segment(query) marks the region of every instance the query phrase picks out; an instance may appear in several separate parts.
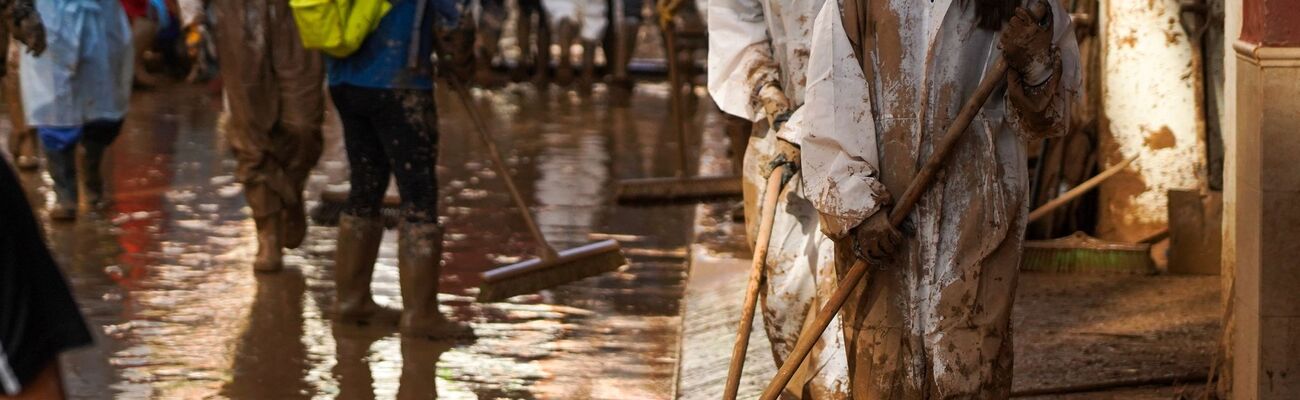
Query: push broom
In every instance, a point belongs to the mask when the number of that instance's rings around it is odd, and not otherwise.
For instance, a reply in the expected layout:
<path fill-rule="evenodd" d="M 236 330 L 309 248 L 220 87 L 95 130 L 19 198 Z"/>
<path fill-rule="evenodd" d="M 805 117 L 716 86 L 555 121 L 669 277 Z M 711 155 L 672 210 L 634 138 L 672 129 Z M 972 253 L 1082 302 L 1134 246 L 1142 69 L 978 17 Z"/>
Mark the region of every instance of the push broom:
<path fill-rule="evenodd" d="M 547 243 L 509 173 L 495 143 L 473 103 L 466 87 L 459 82 L 451 81 L 453 89 L 466 109 L 482 141 L 487 148 L 493 165 L 498 175 L 502 177 L 512 198 L 535 242 L 539 253 L 537 258 L 493 269 L 480 274 L 483 280 L 478 297 L 478 302 L 495 302 L 517 295 L 531 293 L 618 269 L 627 263 L 618 241 L 606 240 L 563 251 L 557 251 Z"/>
<path fill-rule="evenodd" d="M 933 152 L 907 188 L 898 204 L 888 215 L 889 222 L 897 228 L 904 222 L 923 194 L 930 186 L 946 161 L 950 153 L 994 90 L 1004 83 L 1009 66 L 1005 58 L 1000 58 L 991 69 L 987 71 L 976 90 L 963 106 L 954 121 L 947 129 Z M 845 303 L 848 297 L 866 278 L 868 263 L 860 259 L 854 263 L 841 280 L 827 303 L 818 313 L 812 325 L 802 332 L 793 349 L 761 396 L 761 400 L 776 400 L 819 338 Z M 1037 19 L 1043 18 L 1047 12 L 1046 0 L 1039 0 L 1030 5 L 1028 12 Z"/>
<path fill-rule="evenodd" d="M 618 204 L 646 204 L 695 202 L 715 199 L 740 197 L 742 193 L 741 179 L 737 176 L 687 177 L 689 168 L 684 105 L 681 92 L 682 80 L 672 19 L 673 13 L 683 0 L 660 0 L 660 27 L 664 38 L 670 85 L 670 99 L 674 128 L 678 138 L 679 169 L 676 177 L 665 177 L 622 180 L 616 183 L 615 194 Z"/>
<path fill-rule="evenodd" d="M 765 284 L 764 265 L 767 256 L 777 204 L 787 166 L 782 165 L 775 168 L 769 176 L 762 206 L 759 231 L 752 260 L 751 269 L 745 300 L 734 343 L 723 399 L 734 400 L 738 393 L 740 380 L 746 359 L 748 344 L 759 294 Z"/>

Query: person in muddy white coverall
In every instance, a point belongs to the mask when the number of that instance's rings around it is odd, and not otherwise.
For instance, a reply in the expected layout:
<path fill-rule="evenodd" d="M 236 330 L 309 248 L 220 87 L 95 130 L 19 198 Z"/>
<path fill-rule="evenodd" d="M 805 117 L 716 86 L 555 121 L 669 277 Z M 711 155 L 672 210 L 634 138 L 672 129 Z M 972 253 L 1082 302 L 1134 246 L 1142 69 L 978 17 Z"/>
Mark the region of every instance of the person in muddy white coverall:
<path fill-rule="evenodd" d="M 842 275 L 857 257 L 872 260 L 867 285 L 860 286 L 822 338 L 822 351 L 812 354 L 814 367 L 827 348 L 843 343 L 850 387 L 837 386 L 831 396 L 865 399 L 1008 398 L 1010 393 L 1012 357 L 1010 317 L 1027 208 L 1024 140 L 1066 133 L 1070 106 L 1078 90 L 1078 51 L 1066 11 L 1053 3 L 1049 17 L 1036 22 L 1013 1 L 939 0 L 932 2 L 848 0 L 820 3 L 807 31 L 809 47 L 794 49 L 791 54 L 808 54 L 803 74 L 772 63 L 769 48 L 791 43 L 752 28 L 723 62 L 734 76 L 719 76 L 719 87 L 736 86 L 730 94 L 739 111 L 754 114 L 780 89 L 791 79 L 808 86 L 791 96 L 797 108 L 767 151 L 801 163 L 800 175 L 786 188 L 785 208 L 814 208 L 813 214 L 781 215 L 777 219 L 797 220 L 803 236 L 821 236 L 806 228 L 812 224 L 833 241 L 833 264 L 824 253 L 774 245 L 768 272 L 774 288 L 791 279 L 775 261 L 813 259 L 818 303 L 823 302 L 828 265 Z M 934 144 L 980 82 L 982 74 L 1005 53 L 1011 67 L 1007 84 L 997 89 L 945 163 L 945 169 L 908 218 L 912 235 L 903 236 L 886 222 L 892 198 L 903 193 Z M 764 11 L 793 7 L 734 7 L 735 21 L 760 21 Z M 789 309 L 765 310 L 765 314 L 810 317 L 812 313 L 800 303 Z M 791 290 L 782 300 L 811 297 Z M 743 98 L 745 86 L 758 96 Z M 762 173 L 761 162 L 751 172 Z"/>
<path fill-rule="evenodd" d="M 238 161 L 237 178 L 242 184 L 257 227 L 258 251 L 253 266 L 258 272 L 273 272 L 282 269 L 283 248 L 296 248 L 302 243 L 307 227 L 303 198 L 304 185 L 311 169 L 316 165 L 322 151 L 322 125 L 324 113 L 324 70 L 322 54 L 303 48 L 288 0 L 211 0 L 209 6 L 216 22 L 214 33 L 228 113 L 225 129 L 226 137 Z M 202 13 L 207 0 L 181 0 L 182 21 L 191 26 L 199 17 L 194 13 Z"/>
<path fill-rule="evenodd" d="M 104 153 L 120 132 L 130 100 L 132 61 L 128 21 L 118 1 L 100 0 L 48 0 L 35 3 L 48 32 L 48 46 L 43 53 L 26 52 L 20 63 L 20 88 L 26 123 L 36 129 L 44 148 L 57 204 L 49 212 L 51 219 L 74 220 L 79 210 L 92 211 L 105 208 L 104 183 L 100 169 Z"/>
<path fill-rule="evenodd" d="M 790 160 L 797 151 L 794 144 L 778 139 L 773 126 L 788 117 L 801 117 L 808 109 L 804 105 L 814 19 L 824 0 L 709 0 L 706 9 L 709 42 L 708 61 L 708 86 L 711 96 L 723 112 L 757 123 L 749 138 L 742 169 L 746 221 L 750 240 L 755 240 L 759 218 L 757 206 L 765 194 L 765 182 L 776 159 Z M 783 363 L 791 351 L 811 309 L 819 308 L 835 288 L 834 245 L 830 239 L 819 233 L 820 222 L 816 211 L 805 197 L 799 172 L 781 190 L 768 255 L 765 264 L 766 283 L 761 303 L 766 331 L 777 364 Z M 803 398 L 846 398 L 848 390 L 848 368 L 840 325 L 833 322 L 786 389 L 787 395 Z M 779 124 L 778 129 L 790 129 L 796 119 Z"/>

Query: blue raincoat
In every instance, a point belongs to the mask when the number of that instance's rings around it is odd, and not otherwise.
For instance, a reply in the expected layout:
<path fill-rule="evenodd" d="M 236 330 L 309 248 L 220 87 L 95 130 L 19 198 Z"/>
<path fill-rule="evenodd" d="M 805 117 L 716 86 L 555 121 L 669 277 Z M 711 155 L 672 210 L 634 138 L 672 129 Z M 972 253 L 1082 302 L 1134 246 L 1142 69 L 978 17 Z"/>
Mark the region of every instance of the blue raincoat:
<path fill-rule="evenodd" d="M 42 0 L 35 3 L 47 30 L 48 49 L 38 58 L 24 52 L 20 67 L 21 89 L 27 123 L 43 132 L 79 136 L 79 127 L 91 121 L 122 119 L 127 111 L 133 74 L 133 54 L 129 23 L 118 0 Z M 76 142 L 77 136 L 42 139 L 57 149 Z"/>

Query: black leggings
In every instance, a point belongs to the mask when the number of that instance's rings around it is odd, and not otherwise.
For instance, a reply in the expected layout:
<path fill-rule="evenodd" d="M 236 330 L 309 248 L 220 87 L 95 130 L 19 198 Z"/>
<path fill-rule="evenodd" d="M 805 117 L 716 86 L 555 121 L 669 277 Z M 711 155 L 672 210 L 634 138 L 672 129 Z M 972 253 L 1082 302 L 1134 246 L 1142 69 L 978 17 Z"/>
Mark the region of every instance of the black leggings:
<path fill-rule="evenodd" d="M 344 127 L 344 138 L 350 169 L 351 188 L 344 212 L 358 217 L 379 217 L 390 174 L 395 175 L 401 199 L 401 212 L 403 220 L 416 223 L 437 223 L 437 184 L 435 172 L 437 160 L 437 118 L 433 93 L 429 90 L 377 89 L 345 85 L 330 87 L 330 92 Z"/>

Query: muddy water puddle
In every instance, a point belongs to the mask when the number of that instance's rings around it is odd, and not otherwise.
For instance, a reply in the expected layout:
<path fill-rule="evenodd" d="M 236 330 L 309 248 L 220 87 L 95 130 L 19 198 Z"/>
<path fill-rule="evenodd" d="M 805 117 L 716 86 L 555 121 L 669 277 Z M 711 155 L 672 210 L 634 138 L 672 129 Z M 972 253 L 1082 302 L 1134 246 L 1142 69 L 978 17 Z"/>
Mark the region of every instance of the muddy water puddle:
<path fill-rule="evenodd" d="M 640 87 L 630 109 L 610 108 L 600 87 L 590 98 L 556 88 L 540 92 L 526 85 L 476 93 L 476 105 L 484 111 L 512 170 L 551 244 L 562 249 L 605 238 L 621 239 L 632 263 L 623 270 L 501 304 L 474 304 L 478 272 L 527 257 L 534 248 L 456 97 L 441 93 L 440 205 L 448 237 L 442 311 L 472 324 L 479 338 L 474 342 L 446 343 L 401 338 L 393 329 L 332 324 L 326 313 L 333 304 L 332 261 L 336 230 L 313 225 L 302 249 L 288 251 L 284 273 L 254 276 L 249 265 L 256 250 L 253 225 L 220 130 L 220 97 L 197 87 L 179 86 L 137 94 L 124 133 L 112 147 L 105 173 L 114 201 L 112 211 L 71 224 L 47 224 L 50 244 L 64 267 L 98 339 L 95 347 L 70 353 L 64 361 L 69 386 L 75 398 L 433 398 L 658 399 L 673 394 L 687 245 L 694 207 L 619 208 L 611 205 L 607 188 L 618 177 L 669 176 L 676 171 L 675 137 L 667 127 L 666 86 L 650 84 Z M 337 120 L 331 115 L 326 128 L 327 151 L 309 183 L 310 198 L 327 186 L 345 182 L 346 166 Z M 396 236 L 387 232 L 375 274 L 374 293 L 380 303 L 400 304 L 396 267 Z M 27 174 L 24 178 L 35 204 L 53 203 L 45 175 Z"/>

